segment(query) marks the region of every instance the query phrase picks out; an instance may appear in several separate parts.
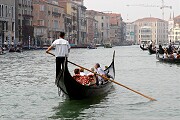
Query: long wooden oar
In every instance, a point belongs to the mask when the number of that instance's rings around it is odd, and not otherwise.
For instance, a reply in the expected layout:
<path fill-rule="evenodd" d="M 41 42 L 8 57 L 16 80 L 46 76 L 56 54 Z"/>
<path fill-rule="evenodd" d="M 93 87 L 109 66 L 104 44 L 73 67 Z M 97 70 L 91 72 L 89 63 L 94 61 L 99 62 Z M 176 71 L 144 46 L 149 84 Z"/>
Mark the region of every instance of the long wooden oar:
<path fill-rule="evenodd" d="M 101 75 L 94 72 L 88 69 L 76 64 L 72 62 L 68 61 L 70 63 L 78 67 L 88 71 L 97 75 L 103 78 L 112 82 L 125 88 L 138 94 L 142 96 L 151 100 L 152 101 L 156 101 L 156 99 L 150 97 L 141 93 L 130 88 L 118 82 L 116 82 L 116 81 Z"/>
<path fill-rule="evenodd" d="M 56 56 L 54 54 L 50 52 L 46 52 L 46 53 L 51 55 L 54 56 Z"/>
<path fill-rule="evenodd" d="M 95 74 L 103 78 L 112 82 L 125 88 L 138 94 L 142 96 L 151 100 L 151 101 L 155 101 L 157 100 L 153 98 L 148 96 L 141 93 L 126 86 L 118 82 L 116 82 L 116 81 L 101 75 L 94 72 L 88 69 L 76 64 L 72 62 L 68 61 L 70 63 L 78 67 L 83 68 L 83 69 Z M 55 56 L 53 53 L 47 52 L 49 54 Z"/>

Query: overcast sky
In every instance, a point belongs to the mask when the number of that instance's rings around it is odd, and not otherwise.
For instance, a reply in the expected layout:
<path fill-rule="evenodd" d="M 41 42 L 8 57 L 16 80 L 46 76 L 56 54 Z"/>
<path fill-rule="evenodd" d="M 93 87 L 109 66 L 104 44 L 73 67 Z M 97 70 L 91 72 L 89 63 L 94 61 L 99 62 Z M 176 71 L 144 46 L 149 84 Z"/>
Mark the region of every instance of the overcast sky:
<path fill-rule="evenodd" d="M 106 11 L 111 11 L 117 13 L 121 13 L 124 20 L 125 21 L 133 21 L 140 18 L 147 17 L 153 17 L 162 18 L 162 11 L 160 8 L 156 7 L 135 7 L 137 6 L 128 7 L 125 5 L 136 5 L 140 4 L 151 5 L 161 6 L 162 4 L 161 0 L 84 0 L 84 3 L 88 10 Z M 165 20 L 168 20 L 171 12 L 173 15 L 173 11 L 175 15 L 176 16 L 180 15 L 180 0 L 164 0 L 166 6 L 172 6 L 173 8 L 174 9 L 165 8 Z"/>

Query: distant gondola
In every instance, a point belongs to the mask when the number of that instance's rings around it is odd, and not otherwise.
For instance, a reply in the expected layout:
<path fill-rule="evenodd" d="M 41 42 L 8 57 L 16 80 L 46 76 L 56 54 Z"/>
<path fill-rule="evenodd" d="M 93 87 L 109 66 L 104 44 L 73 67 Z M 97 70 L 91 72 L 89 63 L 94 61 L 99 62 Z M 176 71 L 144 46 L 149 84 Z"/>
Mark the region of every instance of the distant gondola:
<path fill-rule="evenodd" d="M 140 48 L 144 51 L 149 49 L 147 48 L 145 48 L 140 45 Z"/>
<path fill-rule="evenodd" d="M 93 46 L 89 46 L 86 48 L 91 49 L 97 49 L 97 47 Z"/>
<path fill-rule="evenodd" d="M 108 81 L 102 85 L 95 85 L 85 86 L 79 83 L 74 79 L 73 78 L 70 73 L 68 69 L 68 62 L 66 62 L 64 71 L 59 77 L 59 79 L 56 79 L 56 83 L 58 88 L 60 88 L 63 93 L 71 99 L 80 99 L 91 98 L 102 95 L 106 94 L 111 88 L 113 83 Z M 110 75 L 113 80 L 115 76 L 114 60 L 114 56 L 113 54 L 113 59 L 111 64 L 105 71 L 109 77 Z"/>
<path fill-rule="evenodd" d="M 156 59 L 162 62 L 173 63 L 180 63 L 180 59 L 166 58 L 161 57 L 160 58 L 159 53 L 156 54 Z"/>
<path fill-rule="evenodd" d="M 148 47 L 148 50 L 150 54 L 156 54 L 156 50 L 152 49 L 153 48 Z"/>

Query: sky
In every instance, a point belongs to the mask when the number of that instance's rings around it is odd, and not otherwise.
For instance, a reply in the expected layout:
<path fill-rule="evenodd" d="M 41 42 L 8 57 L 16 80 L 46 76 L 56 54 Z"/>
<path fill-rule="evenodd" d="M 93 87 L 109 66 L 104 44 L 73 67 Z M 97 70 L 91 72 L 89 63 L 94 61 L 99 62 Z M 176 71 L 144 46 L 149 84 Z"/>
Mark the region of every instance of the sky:
<path fill-rule="evenodd" d="M 87 8 L 89 10 L 95 10 L 103 12 L 110 12 L 119 13 L 121 14 L 124 21 L 127 22 L 132 22 L 138 19 L 146 17 L 151 17 L 162 18 L 162 9 L 161 11 L 160 7 L 145 7 L 133 6 L 129 7 L 126 5 L 137 5 L 141 4 L 148 5 L 162 6 L 162 0 L 84 0 L 84 4 Z M 165 9 L 165 20 L 167 20 L 170 18 L 170 14 L 177 16 L 180 15 L 180 0 L 164 0 L 166 6 L 172 6 L 172 9 L 166 8 Z"/>

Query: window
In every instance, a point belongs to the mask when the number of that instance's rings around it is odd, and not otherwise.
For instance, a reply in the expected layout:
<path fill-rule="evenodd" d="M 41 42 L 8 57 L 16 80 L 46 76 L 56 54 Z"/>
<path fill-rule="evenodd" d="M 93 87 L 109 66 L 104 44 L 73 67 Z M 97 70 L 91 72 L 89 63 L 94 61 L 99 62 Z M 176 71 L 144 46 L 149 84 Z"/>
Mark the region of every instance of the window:
<path fill-rule="evenodd" d="M 58 28 L 59 24 L 58 26 L 58 21 L 56 20 L 54 20 L 54 28 Z"/>
<path fill-rule="evenodd" d="M 14 25 L 15 25 L 13 21 L 12 23 L 12 31 L 14 31 Z"/>
<path fill-rule="evenodd" d="M 8 22 L 6 22 L 5 26 L 6 24 L 6 29 L 4 30 L 8 31 Z"/>
<path fill-rule="evenodd" d="M 102 29 L 104 27 L 104 23 L 102 23 L 101 25 Z"/>
<path fill-rule="evenodd" d="M 14 16 L 14 7 L 11 7 L 11 9 L 12 19 Z"/>
<path fill-rule="evenodd" d="M 1 4 L 0 7 L 0 17 L 1 15 L 1 10 L 2 12 L 1 8 Z"/>
<path fill-rule="evenodd" d="M 44 26 L 44 20 L 40 20 L 38 21 L 40 26 Z"/>
<path fill-rule="evenodd" d="M 4 14 L 4 9 L 2 4 L 1 6 L 1 10 L 2 8 L 1 13 L 3 14 L 1 14 L 3 18 Z"/>
<path fill-rule="evenodd" d="M 5 17 L 8 17 L 8 6 L 6 4 L 5 9 Z"/>
<path fill-rule="evenodd" d="M 44 5 L 40 5 L 40 11 L 44 11 Z"/>

